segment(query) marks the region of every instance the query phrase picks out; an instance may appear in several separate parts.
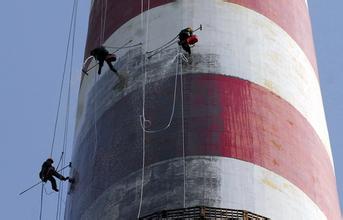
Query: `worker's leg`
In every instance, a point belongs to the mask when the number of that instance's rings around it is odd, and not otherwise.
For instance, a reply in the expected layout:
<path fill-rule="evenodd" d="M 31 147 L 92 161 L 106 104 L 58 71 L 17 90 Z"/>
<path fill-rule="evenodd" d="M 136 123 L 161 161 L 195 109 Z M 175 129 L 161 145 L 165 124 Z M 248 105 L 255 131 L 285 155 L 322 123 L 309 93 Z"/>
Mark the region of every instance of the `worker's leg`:
<path fill-rule="evenodd" d="M 55 170 L 52 175 L 63 181 L 70 179 L 68 178 L 70 177 L 65 177 L 57 172 Z"/>
<path fill-rule="evenodd" d="M 75 183 L 75 178 L 73 178 L 67 177 L 70 184 L 71 182 L 71 184 Z"/>
<path fill-rule="evenodd" d="M 56 181 L 53 176 L 51 176 L 46 179 L 49 180 L 51 183 L 52 189 L 57 192 L 58 192 Z"/>
<path fill-rule="evenodd" d="M 188 43 L 184 43 L 181 45 L 184 50 L 190 55 L 191 55 L 191 49 Z"/>
<path fill-rule="evenodd" d="M 112 70 L 118 77 L 118 72 L 114 67 L 112 63 L 110 61 L 106 60 L 106 62 L 108 65 L 111 71 Z"/>
<path fill-rule="evenodd" d="M 99 60 L 99 64 L 98 73 L 99 76 L 101 74 L 101 70 L 103 66 L 104 62 L 104 60 Z"/>

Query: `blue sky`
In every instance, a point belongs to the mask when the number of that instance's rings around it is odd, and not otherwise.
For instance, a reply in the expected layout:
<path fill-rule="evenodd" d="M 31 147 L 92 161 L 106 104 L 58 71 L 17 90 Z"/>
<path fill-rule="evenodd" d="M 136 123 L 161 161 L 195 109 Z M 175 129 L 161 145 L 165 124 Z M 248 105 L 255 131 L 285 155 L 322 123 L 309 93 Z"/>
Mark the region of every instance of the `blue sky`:
<path fill-rule="evenodd" d="M 40 0 L 32 1 L 13 0 L 2 2 L 0 9 L 0 44 L 2 51 L 0 55 L 1 72 L 0 87 L 0 144 L 1 148 L 0 159 L 0 171 L 2 175 L 0 186 L 0 211 L 3 219 L 38 219 L 39 214 L 40 188 L 38 187 L 21 196 L 17 194 L 37 181 L 41 163 L 49 154 L 58 99 L 58 95 L 63 68 L 72 4 L 71 0 L 48 1 Z M 343 7 L 343 1 L 339 0 L 324 1 L 320 0 L 309 0 L 318 60 L 324 102 L 335 162 L 337 179 L 341 198 L 343 198 L 343 114 L 343 105 L 342 101 L 343 93 L 343 42 L 343 15 L 340 11 Z M 75 113 L 78 87 L 86 35 L 90 0 L 81 0 L 79 4 L 75 59 L 72 77 L 72 117 Z M 57 194 L 45 195 L 43 219 L 55 219 Z M 57 146 L 61 146 L 63 123 L 58 123 Z M 70 155 L 72 143 L 72 132 L 69 137 L 70 143 L 66 152 Z M 57 153 L 61 151 L 60 147 L 56 149 Z"/>
<path fill-rule="evenodd" d="M 341 202 L 341 208 L 342 210 L 343 194 L 343 113 L 343 85 L 342 87 L 343 79 L 343 16 L 342 12 L 343 6 L 343 1 L 339 0 L 324 1 L 322 0 L 308 0 L 309 4 L 317 56 L 321 85 L 322 94 L 323 98 L 330 138 L 335 164 L 337 183 L 339 193 Z"/>
<path fill-rule="evenodd" d="M 3 53 L 0 53 L 1 70 L 0 91 L 1 108 L 0 113 L 0 169 L 2 174 L 0 192 L 0 207 L 1 219 L 39 219 L 40 187 L 35 188 L 22 196 L 17 196 L 21 191 L 38 181 L 38 174 L 42 161 L 49 156 L 57 107 L 59 91 L 63 68 L 69 26 L 73 0 L 47 1 L 43 0 L 27 1 L 19 0 L 3 1 L 0 8 L 0 25 L 1 29 L 0 42 Z M 76 52 L 72 80 L 73 111 L 71 115 L 75 116 L 77 93 L 79 87 L 80 67 L 82 63 L 87 27 L 90 0 L 80 0 L 77 30 Z M 57 194 L 45 195 L 43 219 L 55 219 Z M 56 138 L 56 152 L 61 152 L 63 123 L 59 123 Z M 71 144 L 66 151 L 70 156 Z M 69 130 L 73 131 L 73 124 Z M 72 140 L 71 133 L 68 140 Z M 56 153 L 55 157 L 60 157 Z"/>

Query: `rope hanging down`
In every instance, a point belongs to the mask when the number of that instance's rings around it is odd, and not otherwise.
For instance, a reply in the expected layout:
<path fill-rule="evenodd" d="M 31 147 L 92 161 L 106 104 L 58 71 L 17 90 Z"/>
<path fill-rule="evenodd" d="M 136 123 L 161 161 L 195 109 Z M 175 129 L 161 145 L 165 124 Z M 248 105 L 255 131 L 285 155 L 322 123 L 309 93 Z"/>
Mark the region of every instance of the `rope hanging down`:
<path fill-rule="evenodd" d="M 57 127 L 60 111 L 64 83 L 66 72 L 68 60 L 68 56 L 69 52 L 70 44 L 73 28 L 74 17 L 76 13 L 76 0 L 74 0 L 71 18 L 70 21 L 68 37 L 67 43 L 63 70 L 62 77 L 59 94 L 58 105 L 55 120 L 54 126 L 53 135 L 51 146 L 50 157 L 52 157 L 55 143 L 55 139 L 56 135 Z M 74 27 L 74 31 L 75 33 L 75 29 Z"/>
<path fill-rule="evenodd" d="M 61 158 L 62 166 L 66 165 L 65 157 L 68 143 L 69 123 L 70 113 L 71 91 L 72 72 L 73 70 L 73 62 L 75 46 L 76 24 L 77 20 L 77 16 L 78 0 L 76 0 L 75 7 L 74 17 L 73 22 L 73 29 L 72 42 L 70 58 L 69 77 L 68 82 L 67 101 L 64 128 L 63 147 Z M 56 216 L 56 220 L 57 220 L 61 219 L 62 213 L 62 198 L 64 190 L 64 185 L 61 181 L 60 184 L 60 190 L 58 194 L 58 198 Z M 62 171 L 62 175 L 64 176 L 64 171 Z"/>
<path fill-rule="evenodd" d="M 140 195 L 140 199 L 138 209 L 137 218 L 139 219 L 141 212 L 143 200 L 144 187 L 145 165 L 145 144 L 146 132 L 142 128 L 142 169 L 141 178 Z M 147 28 L 145 29 L 146 31 L 146 42 L 145 47 L 146 45 L 145 51 L 147 51 L 148 45 L 149 16 L 150 4 L 150 0 L 148 0 L 147 16 L 147 20 L 146 24 Z M 144 7 L 144 0 L 141 0 L 141 28 L 143 31 L 144 27 L 143 17 Z M 142 52 L 142 71 L 146 72 L 145 64 L 146 60 L 146 54 L 145 52 L 143 56 L 143 49 Z M 146 115 L 144 113 L 145 100 L 143 96 L 142 105 L 142 115 Z M 143 84 L 143 94 L 145 94 L 145 87 Z M 145 127 L 145 123 L 143 123 L 143 127 L 144 129 Z"/>
<path fill-rule="evenodd" d="M 97 113 L 96 115 L 97 108 L 97 104 L 96 100 L 97 96 L 96 91 L 98 90 L 95 90 L 94 99 L 93 110 L 94 112 L 93 117 L 94 123 L 95 139 L 95 150 L 97 150 L 98 146 L 98 140 L 97 123 Z M 94 75 L 94 85 L 95 85 L 97 81 L 97 76 L 99 75 L 95 74 Z"/>
<path fill-rule="evenodd" d="M 41 182 L 41 188 L 40 203 L 40 209 L 39 220 L 43 219 L 42 218 L 43 208 L 43 196 L 44 184 L 45 183 Z"/>
<path fill-rule="evenodd" d="M 181 62 L 180 69 L 180 77 L 181 103 L 181 112 L 182 130 L 182 149 L 183 167 L 183 174 L 184 174 L 183 178 L 184 182 L 183 187 L 183 208 L 186 208 L 186 179 L 187 175 L 186 170 L 185 149 L 185 135 L 184 116 L 184 99 L 183 76 L 183 71 L 182 64 Z M 181 58 L 188 62 L 187 58 L 182 54 Z"/>
<path fill-rule="evenodd" d="M 61 162 L 65 165 L 65 156 L 64 152 L 66 151 L 69 121 L 70 98 L 71 84 L 71 79 L 72 67 L 74 50 L 76 27 L 76 21 L 78 4 L 78 0 L 74 0 L 72 9 L 72 13 L 70 23 L 67 43 L 63 70 L 61 83 L 60 87 L 58 103 L 54 126 L 53 135 L 50 152 L 50 158 L 52 158 L 54 149 L 57 129 L 57 126 L 59 119 L 63 91 L 68 61 L 69 55 L 70 43 L 72 43 L 72 49 L 70 61 L 71 62 L 70 67 L 68 89 L 67 97 L 66 116 L 64 130 L 64 135 L 63 148 L 60 159 L 57 166 L 57 171 Z M 28 191 L 38 185 L 42 184 L 41 190 L 40 201 L 40 210 L 39 219 L 42 220 L 43 206 L 43 201 L 44 197 L 43 193 L 44 187 L 44 181 L 39 181 L 39 182 L 30 187 L 19 194 L 20 195 Z M 61 190 L 58 195 L 56 219 L 57 220 L 61 218 L 61 206 L 62 202 L 63 186 L 59 185 Z M 60 170 L 56 172 L 62 171 L 68 167 L 72 167 L 70 162 L 69 165 L 65 166 Z M 70 39 L 72 35 L 72 40 Z"/>
<path fill-rule="evenodd" d="M 177 80 L 179 73 L 179 64 L 180 66 L 179 57 L 183 58 L 181 59 L 186 59 L 185 61 L 187 62 L 187 58 L 178 50 L 177 53 L 177 55 L 172 59 L 171 63 L 174 63 L 176 59 L 176 67 L 174 81 L 174 85 L 173 100 L 171 113 L 167 124 L 161 128 L 153 130 L 147 130 L 146 127 L 147 123 L 150 128 L 151 124 L 151 121 L 146 119 L 145 115 L 141 115 L 140 118 L 140 123 L 142 128 L 144 132 L 149 133 L 157 133 L 165 130 L 169 128 L 172 122 L 174 116 L 175 110 L 176 101 L 177 85 Z M 144 82 L 143 86 L 145 87 L 147 83 L 146 81 L 147 77 L 146 74 L 146 70 L 145 73 Z M 145 101 L 146 97 L 145 88 L 144 90 L 143 98 Z M 142 108 L 144 108 L 142 112 L 145 114 L 145 106 Z M 144 123 L 144 127 L 143 125 Z"/>
<path fill-rule="evenodd" d="M 141 46 L 142 44 L 143 43 L 138 43 L 130 46 L 121 47 L 117 47 L 109 46 L 104 45 L 105 48 L 116 49 L 120 48 L 121 49 L 133 48 L 134 47 Z"/>
<path fill-rule="evenodd" d="M 100 21 L 101 19 L 100 23 L 101 21 L 100 28 L 100 32 L 99 45 L 102 45 L 104 41 L 105 35 L 106 26 L 107 12 L 107 0 L 102 0 L 101 1 L 101 11 L 100 15 L 101 13 Z M 105 3 L 103 2 L 105 1 Z"/>
<path fill-rule="evenodd" d="M 144 184 L 145 170 L 145 145 L 146 133 L 156 133 L 167 129 L 171 124 L 174 115 L 175 109 L 176 96 L 177 84 L 177 77 L 180 63 L 181 63 L 180 72 L 181 87 L 181 91 L 182 119 L 182 147 L 183 169 L 184 173 L 183 180 L 184 178 L 183 191 L 183 206 L 186 207 L 186 175 L 187 177 L 186 168 L 185 152 L 184 117 L 184 113 L 183 90 L 183 77 L 182 62 L 179 61 L 179 59 L 183 59 L 186 63 L 189 60 L 178 50 L 177 55 L 172 60 L 177 59 L 177 63 L 174 86 L 174 91 L 173 106 L 170 118 L 166 126 L 160 129 L 156 130 L 147 130 L 146 127 L 147 123 L 151 126 L 151 122 L 145 118 L 145 100 L 147 75 L 146 70 L 146 60 L 159 53 L 163 50 L 173 45 L 177 40 L 178 35 L 169 41 L 158 48 L 151 51 L 147 51 L 148 46 L 149 28 L 149 14 L 150 0 L 148 0 L 147 18 L 146 27 L 146 52 L 143 59 L 143 53 L 142 56 L 142 71 L 144 71 L 144 80 L 142 88 L 143 91 L 142 114 L 140 117 L 140 124 L 142 128 L 142 134 L 143 138 L 142 143 L 142 168 L 141 181 L 140 198 L 138 212 L 137 216 L 139 219 L 141 212 L 143 200 Z M 141 27 L 143 30 L 143 20 L 144 0 L 141 0 Z M 200 27 L 194 31 L 195 33 L 198 29 L 202 30 L 202 24 Z M 147 54 L 152 54 L 148 56 Z"/>
<path fill-rule="evenodd" d="M 182 63 L 180 59 L 185 60 L 183 61 L 188 62 L 187 58 L 178 50 L 176 56 L 172 59 L 172 63 L 174 63 L 176 58 L 176 69 L 174 85 L 173 99 L 172 110 L 170 117 L 166 126 L 157 130 L 147 130 L 146 127 L 147 121 L 149 125 L 152 125 L 150 121 L 145 119 L 145 103 L 146 95 L 145 91 L 146 79 L 146 70 L 145 73 L 145 78 L 143 86 L 143 103 L 142 114 L 140 117 L 140 124 L 143 132 L 142 161 L 142 174 L 141 189 L 141 193 L 139 207 L 138 218 L 140 217 L 141 209 L 143 198 L 144 182 L 145 160 L 145 143 L 146 133 L 156 133 L 160 132 L 169 128 L 172 122 L 174 116 L 176 103 L 177 81 L 178 74 L 180 77 L 180 84 L 181 96 L 182 126 L 182 159 L 184 177 L 183 175 L 184 182 L 183 185 L 183 205 L 185 208 L 186 188 L 186 170 L 185 151 L 184 116 L 183 88 L 183 76 Z"/>
<path fill-rule="evenodd" d="M 149 54 L 149 53 L 153 53 L 147 57 L 149 59 L 157 54 L 162 52 L 164 50 L 172 46 L 179 41 L 175 39 L 179 36 L 177 36 L 165 44 L 158 48 L 154 50 L 146 52 Z"/>

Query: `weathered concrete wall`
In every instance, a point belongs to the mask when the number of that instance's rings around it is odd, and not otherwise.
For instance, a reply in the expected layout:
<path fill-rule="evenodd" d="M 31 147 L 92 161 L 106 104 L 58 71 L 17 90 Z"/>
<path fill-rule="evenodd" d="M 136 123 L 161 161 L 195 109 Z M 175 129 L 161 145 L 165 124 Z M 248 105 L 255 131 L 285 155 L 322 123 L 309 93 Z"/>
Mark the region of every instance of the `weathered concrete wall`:
<path fill-rule="evenodd" d="M 325 216 L 318 208 L 303 192 L 283 178 L 267 170 L 243 161 L 219 157 L 205 157 L 195 156 L 193 157 L 188 157 L 186 161 L 187 166 L 186 201 L 189 206 L 208 205 L 216 207 L 230 207 L 234 209 L 240 209 L 242 203 L 247 204 L 246 208 L 256 213 L 261 213 L 266 216 L 273 216 L 273 219 L 285 219 L 285 215 L 290 219 L 325 219 Z M 182 158 L 176 158 L 151 165 L 146 168 L 146 184 L 142 210 L 144 215 L 145 214 L 166 209 L 172 209 L 176 207 L 182 207 L 183 183 L 183 162 Z M 137 193 L 140 189 L 139 185 L 140 181 L 139 176 L 142 174 L 138 171 L 133 173 L 105 190 L 92 204 L 83 215 L 81 219 L 87 219 L 91 220 L 96 219 L 108 220 L 115 219 L 135 219 L 138 200 Z M 231 195 L 228 197 L 223 197 L 223 195 Z M 271 186 L 274 190 L 269 190 Z M 283 207 L 281 211 L 279 207 Z"/>
<path fill-rule="evenodd" d="M 159 129 L 167 124 L 172 110 L 175 78 L 177 85 L 175 114 L 170 128 L 155 134 L 146 133 L 144 190 L 142 208 L 142 216 L 162 209 L 182 208 L 184 192 L 187 206 L 201 205 L 243 209 L 274 219 L 338 219 L 340 215 L 331 151 L 322 103 L 307 7 L 303 0 L 282 1 L 256 0 L 254 4 L 249 1 L 167 0 L 151 1 L 150 10 L 146 10 L 148 0 L 143 1 L 145 12 L 141 15 L 141 0 L 108 2 L 105 45 L 118 46 L 130 39 L 135 43 L 142 42 L 143 46 L 118 52 L 119 59 L 115 67 L 128 77 L 128 87 L 123 90 L 113 90 L 118 78 L 105 67 L 102 75 L 98 77 L 95 69 L 83 78 L 80 89 L 72 172 L 77 180 L 70 192 L 66 213 L 66 219 L 134 219 L 138 212 L 141 188 L 143 132 L 140 123 L 142 112 L 142 88 L 145 70 L 147 75 L 145 113 L 151 124 L 147 129 Z M 193 49 L 193 63 L 177 64 L 175 57 L 178 53 L 177 44 L 144 62 L 144 52 L 158 47 L 174 37 L 182 27 L 203 25 L 204 31 L 197 32 L 201 40 Z M 87 51 L 99 43 L 100 1 L 95 1 L 91 13 Z M 177 69 L 183 73 L 184 115 L 182 115 L 181 94 L 181 77 L 174 78 Z M 185 168 L 183 157 L 183 136 L 185 140 Z M 181 133 L 184 121 L 185 134 Z"/>

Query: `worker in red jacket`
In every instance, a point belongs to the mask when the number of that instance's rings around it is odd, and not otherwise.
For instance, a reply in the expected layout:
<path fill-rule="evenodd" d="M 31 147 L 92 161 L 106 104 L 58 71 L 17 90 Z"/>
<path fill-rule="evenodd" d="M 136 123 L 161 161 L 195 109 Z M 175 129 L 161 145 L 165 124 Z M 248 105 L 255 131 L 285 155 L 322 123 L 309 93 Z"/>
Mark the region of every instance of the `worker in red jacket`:
<path fill-rule="evenodd" d="M 195 44 L 198 40 L 196 36 L 197 35 L 193 35 L 193 31 L 192 28 L 189 27 L 182 30 L 181 31 L 178 36 L 179 37 L 179 41 L 178 44 L 181 45 L 184 50 L 190 55 L 191 55 L 191 50 L 190 45 L 191 45 Z"/>

